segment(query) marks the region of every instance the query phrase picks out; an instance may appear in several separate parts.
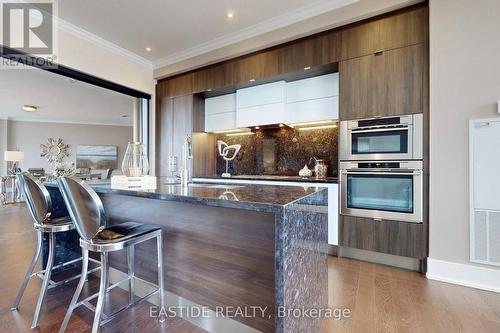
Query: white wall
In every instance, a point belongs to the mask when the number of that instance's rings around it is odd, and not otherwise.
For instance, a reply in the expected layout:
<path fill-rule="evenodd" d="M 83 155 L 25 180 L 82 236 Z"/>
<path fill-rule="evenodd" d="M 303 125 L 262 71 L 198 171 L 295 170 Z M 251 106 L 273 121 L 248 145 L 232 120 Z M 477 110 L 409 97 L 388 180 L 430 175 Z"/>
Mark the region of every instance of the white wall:
<path fill-rule="evenodd" d="M 486 118 L 497 117 L 496 104 L 500 96 L 500 0 L 480 0 L 471 2 L 467 0 L 430 0 L 430 7 L 430 239 L 430 258 L 448 262 L 472 265 L 469 260 L 468 180 L 468 120 L 476 118 Z"/>
<path fill-rule="evenodd" d="M 153 79 L 153 72 L 151 64 L 142 64 L 125 55 L 118 49 L 103 47 L 98 40 L 69 32 L 72 29 L 57 29 L 58 37 L 58 57 L 57 62 L 64 65 L 72 68 L 95 76 L 107 80 L 150 94 L 152 97 L 150 105 L 150 165 L 155 165 L 155 149 L 156 145 L 155 138 L 155 90 L 156 80 Z M 150 170 L 154 174 L 154 167 Z"/>
<path fill-rule="evenodd" d="M 17 149 L 25 153 L 25 161 L 20 163 L 20 167 L 24 170 L 40 167 L 45 168 L 46 171 L 50 171 L 51 167 L 44 157 L 40 157 L 40 144 L 46 143 L 47 138 L 62 138 L 66 144 L 70 144 L 70 156 L 64 161 L 69 162 L 76 162 L 76 151 L 77 145 L 109 145 L 118 146 L 118 158 L 117 167 L 119 170 L 127 144 L 132 138 L 132 127 L 124 126 L 92 125 L 74 124 L 54 123 L 34 122 L 16 121 L 8 120 L 8 148 L 12 150 Z"/>
<path fill-rule="evenodd" d="M 125 55 L 119 54 L 119 50 L 114 50 L 111 48 L 101 46 L 90 38 L 86 38 L 60 29 L 57 30 L 58 36 L 58 41 L 57 62 L 72 68 L 143 92 L 153 94 L 154 92 L 154 83 L 152 69 L 151 65 L 142 64 Z"/>

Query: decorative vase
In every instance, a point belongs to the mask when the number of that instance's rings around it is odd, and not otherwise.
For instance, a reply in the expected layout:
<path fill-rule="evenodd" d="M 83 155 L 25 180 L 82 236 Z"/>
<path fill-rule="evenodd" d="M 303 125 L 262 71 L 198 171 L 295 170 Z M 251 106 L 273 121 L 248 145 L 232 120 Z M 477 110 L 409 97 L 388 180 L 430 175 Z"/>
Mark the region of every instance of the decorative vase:
<path fill-rule="evenodd" d="M 138 142 L 129 142 L 126 150 L 122 164 L 122 172 L 125 176 L 130 177 L 141 177 L 147 175 L 149 171 L 149 166 L 148 159 L 144 145 Z"/>
<path fill-rule="evenodd" d="M 303 178 L 308 178 L 312 176 L 312 170 L 308 169 L 307 164 L 303 166 L 305 167 L 299 171 L 299 176 Z"/>

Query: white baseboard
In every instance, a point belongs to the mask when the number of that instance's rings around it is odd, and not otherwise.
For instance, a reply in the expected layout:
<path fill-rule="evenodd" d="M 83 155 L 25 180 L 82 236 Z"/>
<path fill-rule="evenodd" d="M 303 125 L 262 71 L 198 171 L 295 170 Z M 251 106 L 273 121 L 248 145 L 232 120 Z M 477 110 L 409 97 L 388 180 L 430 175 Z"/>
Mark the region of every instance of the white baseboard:
<path fill-rule="evenodd" d="M 489 268 L 478 266 L 456 263 L 428 258 L 427 261 L 427 271 L 426 275 L 429 279 L 465 286 L 500 293 L 500 269 Z"/>

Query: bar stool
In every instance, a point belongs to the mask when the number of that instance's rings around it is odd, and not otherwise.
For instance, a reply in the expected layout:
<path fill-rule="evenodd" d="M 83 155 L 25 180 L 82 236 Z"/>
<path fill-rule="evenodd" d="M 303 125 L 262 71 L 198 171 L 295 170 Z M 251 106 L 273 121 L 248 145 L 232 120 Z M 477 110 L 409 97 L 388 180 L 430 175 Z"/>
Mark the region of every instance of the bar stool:
<path fill-rule="evenodd" d="M 41 309 L 47 290 L 60 285 L 64 284 L 80 277 L 80 274 L 58 282 L 51 280 L 52 271 L 59 268 L 73 264 L 83 259 L 81 257 L 61 264 L 54 267 L 55 247 L 55 234 L 68 231 L 74 229 L 74 225 L 69 217 L 51 218 L 52 204 L 50 194 L 44 185 L 37 179 L 27 172 L 25 173 L 20 173 L 16 175 L 19 186 L 27 203 L 28 209 L 33 219 L 34 225 L 37 235 L 37 246 L 31 262 L 15 301 L 10 310 L 17 310 L 24 292 L 31 277 L 36 276 L 43 280 L 34 315 L 31 328 L 38 326 L 40 313 Z M 48 240 L 49 250 L 46 267 L 44 270 L 33 272 L 41 251 L 42 245 L 42 233 L 48 233 Z M 90 273 L 99 270 L 100 266 L 88 272 Z M 98 263 L 98 261 L 92 260 Z"/>
<path fill-rule="evenodd" d="M 163 277 L 162 239 L 162 232 L 161 228 L 134 222 L 127 222 L 115 225 L 109 226 L 101 200 L 95 191 L 81 179 L 74 177 L 60 177 L 57 182 L 80 237 L 80 246 L 82 247 L 83 261 L 81 277 L 60 329 L 60 333 L 64 332 L 74 309 L 82 304 L 95 313 L 92 329 L 92 333 L 97 333 L 100 326 L 112 320 L 117 314 L 158 293 L 162 310 L 164 306 Z M 157 240 L 158 280 L 158 285 L 142 280 L 142 281 L 158 288 L 136 302 L 134 297 L 135 281 L 134 262 L 134 245 L 154 238 Z M 85 280 L 89 251 L 100 253 L 102 265 L 99 292 L 78 302 Z M 128 305 L 107 317 L 103 312 L 103 305 L 106 292 L 117 286 L 123 281 L 129 281 L 130 300 Z M 108 287 L 109 274 L 108 253 L 127 248 L 128 277 Z M 98 297 L 97 303 L 95 307 L 89 301 Z"/>

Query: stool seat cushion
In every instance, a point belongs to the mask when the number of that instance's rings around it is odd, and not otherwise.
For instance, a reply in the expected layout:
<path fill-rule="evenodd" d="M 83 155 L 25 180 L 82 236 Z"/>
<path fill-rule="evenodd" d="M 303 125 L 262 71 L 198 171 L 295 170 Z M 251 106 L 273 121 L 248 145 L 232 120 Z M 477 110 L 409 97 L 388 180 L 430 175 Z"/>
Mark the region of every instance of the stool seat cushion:
<path fill-rule="evenodd" d="M 70 217 L 65 216 L 67 217 L 50 218 L 44 221 L 43 224 L 35 223 L 34 222 L 34 227 L 39 230 L 43 232 L 61 232 L 71 230 L 75 227 L 73 222 Z"/>
<path fill-rule="evenodd" d="M 145 224 L 133 222 L 126 222 L 120 224 L 114 225 L 100 230 L 92 240 L 92 243 L 97 244 L 101 244 L 116 243 L 128 240 L 129 239 L 141 236 L 158 230 L 161 228 Z"/>
<path fill-rule="evenodd" d="M 68 224 L 72 224 L 73 222 L 69 216 L 64 216 L 66 217 L 50 218 L 44 222 L 44 224 L 59 225 Z"/>

